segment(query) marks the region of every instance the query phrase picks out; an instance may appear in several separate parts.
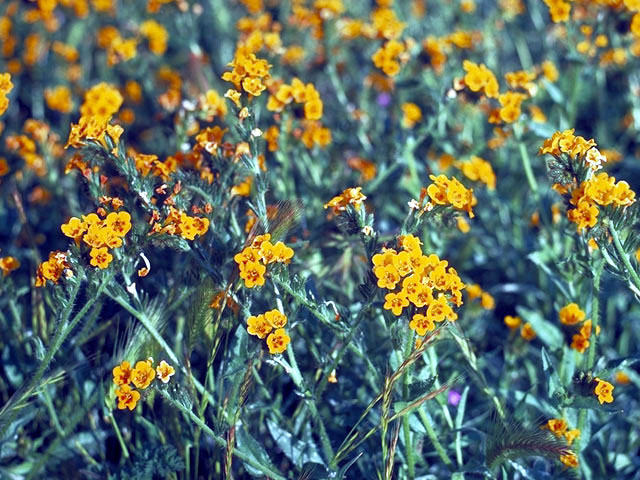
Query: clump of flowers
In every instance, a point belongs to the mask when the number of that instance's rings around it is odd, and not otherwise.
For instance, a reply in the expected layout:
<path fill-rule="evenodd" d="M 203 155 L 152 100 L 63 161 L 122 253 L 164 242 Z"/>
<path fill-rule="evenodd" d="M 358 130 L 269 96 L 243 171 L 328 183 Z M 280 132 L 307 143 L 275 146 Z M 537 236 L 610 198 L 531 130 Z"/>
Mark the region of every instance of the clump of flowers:
<path fill-rule="evenodd" d="M 593 173 L 602 168 L 602 163 L 606 162 L 606 158 L 596 147 L 594 139 L 587 140 L 580 136 L 574 136 L 574 129 L 554 133 L 552 137 L 545 141 L 538 154 L 551 154 L 554 158 L 549 163 L 550 172 L 555 181 L 554 188 L 558 192 L 569 197 L 568 203 L 572 206 L 567 212 L 568 219 L 577 225 L 578 232 L 596 225 L 602 207 L 625 208 L 635 203 L 635 193 L 626 181 L 616 182 L 615 178 L 603 172 L 597 174 Z M 580 181 L 575 172 L 584 178 Z"/>
<path fill-rule="evenodd" d="M 403 116 L 402 125 L 406 128 L 413 128 L 422 118 L 422 112 L 419 106 L 412 102 L 405 102 L 402 106 Z"/>
<path fill-rule="evenodd" d="M 411 234 L 399 238 L 400 252 L 393 249 L 385 249 L 372 257 L 373 265 L 373 272 L 377 279 L 377 286 L 390 292 L 385 295 L 384 309 L 389 310 L 396 316 L 402 315 L 404 309 L 408 307 L 411 315 L 410 328 L 421 336 L 435 329 L 435 324 L 446 320 L 455 321 L 458 317 L 452 306 L 462 306 L 462 290 L 466 287 L 453 267 L 448 267 L 448 262 L 434 254 L 426 255 L 422 253 L 420 240 Z"/>
<path fill-rule="evenodd" d="M 225 72 L 222 76 L 223 80 L 233 83 L 236 91 L 243 91 L 253 96 L 258 96 L 267 88 L 264 82 L 270 77 L 269 72 L 271 66 L 266 60 L 257 58 L 255 54 L 248 51 L 246 47 L 240 46 L 236 50 L 234 59 L 228 64 L 233 70 L 229 72 Z"/>
<path fill-rule="evenodd" d="M 254 238 L 250 245 L 246 247 L 239 253 L 234 256 L 234 260 L 238 265 L 240 273 L 240 277 L 244 280 L 245 287 L 250 288 L 264 285 L 267 265 L 274 263 L 289 263 L 294 254 L 293 249 L 280 241 L 274 244 L 271 241 L 271 234 L 265 233 Z"/>
<path fill-rule="evenodd" d="M 153 358 L 136 362 L 134 369 L 129 362 L 124 360 L 120 365 L 115 366 L 112 371 L 113 377 L 113 383 L 118 387 L 115 392 L 118 401 L 117 406 L 118 409 L 125 409 L 134 410 L 141 397 L 140 391 L 131 388 L 130 384 L 133 383 L 134 387 L 142 391 L 147 389 L 156 378 L 164 384 L 168 383 L 170 379 L 175 373 L 175 369 L 163 359 L 154 370 L 153 365 Z"/>
<path fill-rule="evenodd" d="M 281 84 L 275 93 L 269 97 L 267 105 L 268 110 L 276 112 L 280 112 L 284 110 L 285 106 L 293 102 L 303 105 L 305 119 L 310 120 L 321 120 L 323 113 L 323 103 L 318 92 L 312 83 L 304 84 L 299 78 L 294 77 L 290 84 Z"/>
<path fill-rule="evenodd" d="M 463 63 L 463 68 L 466 73 L 463 79 L 464 85 L 470 90 L 474 92 L 483 92 L 488 98 L 497 98 L 499 93 L 499 85 L 494 73 L 483 64 L 476 64 L 466 59 Z"/>
<path fill-rule="evenodd" d="M 563 419 L 555 418 L 547 421 L 547 423 L 541 428 L 549 430 L 552 433 L 557 437 L 566 439 L 568 445 L 572 445 L 573 441 L 580 437 L 580 430 L 576 429 L 569 429 L 567 421 Z"/>
<path fill-rule="evenodd" d="M 131 229 L 131 214 L 125 211 L 109 212 L 103 220 L 95 212 L 82 216 L 82 220 L 73 216 L 67 223 L 62 225 L 61 229 L 64 235 L 73 239 L 77 245 L 85 245 L 90 247 L 90 264 L 101 269 L 106 269 L 114 257 L 109 253 L 109 249 L 122 247 L 124 237 Z"/>
<path fill-rule="evenodd" d="M 563 307 L 559 312 L 559 318 L 561 323 L 575 332 L 572 336 L 571 348 L 583 354 L 590 345 L 590 339 L 592 332 L 592 323 L 591 319 L 585 320 L 586 315 L 576 303 L 571 303 Z M 596 334 L 599 334 L 600 329 L 599 326 L 596 330 Z"/>
<path fill-rule="evenodd" d="M 490 190 L 494 190 L 496 185 L 496 176 L 490 163 L 482 158 L 474 155 L 469 160 L 459 163 L 458 166 L 466 177 L 473 181 L 479 181 L 487 185 Z"/>
<path fill-rule="evenodd" d="M 405 55 L 406 50 L 403 42 L 393 39 L 388 41 L 382 46 L 372 55 L 372 59 L 375 66 L 379 68 L 387 75 L 393 77 L 399 73 L 401 66 L 401 62 L 405 61 Z"/>
<path fill-rule="evenodd" d="M 480 285 L 473 283 L 475 284 L 468 284 L 466 290 L 469 301 L 473 301 L 479 298 L 481 307 L 486 310 L 491 310 L 495 308 L 495 300 L 493 296 L 488 292 L 483 290 Z"/>
<path fill-rule="evenodd" d="M 256 316 L 250 316 L 247 320 L 247 332 L 252 335 L 256 336 L 261 339 L 266 339 L 266 343 L 269 349 L 270 354 L 279 354 L 284 352 L 290 342 L 290 338 L 284 328 L 288 321 L 287 316 L 279 310 L 275 309 Z"/>
<path fill-rule="evenodd" d="M 537 335 L 531 323 L 527 322 L 523 324 L 521 318 L 518 316 L 505 315 L 504 320 L 504 324 L 508 327 L 511 332 L 516 332 L 519 328 L 520 335 L 523 339 L 527 341 L 531 341 L 535 339 Z"/>
<path fill-rule="evenodd" d="M 174 207 L 170 207 L 169 213 L 163 222 L 160 223 L 159 213 L 154 218 L 149 235 L 159 234 L 178 235 L 187 240 L 194 240 L 196 236 L 202 236 L 206 234 L 210 225 L 209 219 L 205 217 L 198 217 L 189 215 L 183 211 L 179 210 Z"/>
<path fill-rule="evenodd" d="M 472 209 L 475 199 L 473 193 L 473 189 L 468 189 L 458 180 L 454 176 L 450 179 L 444 175 L 430 175 L 430 179 L 434 182 L 426 188 L 426 193 L 435 205 L 450 205 L 457 209 L 466 211 L 470 218 L 475 217 Z"/>
<path fill-rule="evenodd" d="M 337 215 L 346 210 L 349 205 L 352 205 L 355 209 L 359 209 L 367 197 L 361 193 L 362 187 L 354 187 L 345 189 L 340 195 L 334 197 L 324 205 L 324 209 L 332 208 L 334 214 Z"/>
<path fill-rule="evenodd" d="M 56 285 L 63 273 L 69 277 L 73 276 L 70 263 L 68 262 L 67 253 L 60 251 L 53 251 L 49 253 L 49 258 L 40 264 L 36 273 L 35 287 L 41 287 L 47 284 L 47 280 L 51 281 Z"/>

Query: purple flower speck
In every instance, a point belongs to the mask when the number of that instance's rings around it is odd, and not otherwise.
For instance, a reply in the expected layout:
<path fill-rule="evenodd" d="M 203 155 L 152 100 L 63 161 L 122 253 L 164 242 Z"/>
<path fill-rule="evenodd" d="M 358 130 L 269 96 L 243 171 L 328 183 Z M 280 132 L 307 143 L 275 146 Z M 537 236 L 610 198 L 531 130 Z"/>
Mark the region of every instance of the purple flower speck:
<path fill-rule="evenodd" d="M 381 107 L 386 107 L 390 104 L 391 100 L 391 96 L 387 93 L 383 92 L 378 95 L 377 100 L 378 105 L 383 106 Z"/>
<path fill-rule="evenodd" d="M 448 403 L 456 407 L 459 403 L 461 398 L 461 395 L 458 391 L 454 390 L 450 390 L 448 394 Z"/>

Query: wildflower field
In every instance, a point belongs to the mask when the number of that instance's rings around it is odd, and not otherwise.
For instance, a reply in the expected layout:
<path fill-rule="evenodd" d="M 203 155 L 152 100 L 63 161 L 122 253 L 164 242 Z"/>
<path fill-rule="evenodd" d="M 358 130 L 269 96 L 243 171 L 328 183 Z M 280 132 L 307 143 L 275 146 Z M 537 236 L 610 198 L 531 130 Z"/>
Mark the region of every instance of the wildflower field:
<path fill-rule="evenodd" d="M 640 479 L 640 210 L 634 190 L 640 188 L 640 0 L 0 0 L 0 479 L 475 479 Z"/>

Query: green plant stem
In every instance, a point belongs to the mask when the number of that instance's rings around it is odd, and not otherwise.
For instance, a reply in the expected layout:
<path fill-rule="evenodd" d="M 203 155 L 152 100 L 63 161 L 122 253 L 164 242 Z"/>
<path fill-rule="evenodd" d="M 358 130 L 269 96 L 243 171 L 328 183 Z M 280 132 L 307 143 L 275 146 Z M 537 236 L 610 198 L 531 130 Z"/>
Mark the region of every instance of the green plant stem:
<path fill-rule="evenodd" d="M 112 411 L 109 409 L 108 417 L 112 425 L 119 443 L 121 447 L 124 457 L 128 459 L 130 456 L 130 454 L 121 433 Z"/>
<path fill-rule="evenodd" d="M 442 445 L 439 441 L 438 437 L 431 424 L 431 421 L 428 416 L 424 407 L 425 406 L 418 407 L 418 414 L 427 432 L 427 434 L 433 445 L 436 451 L 445 465 L 450 466 L 452 465 L 452 461 L 448 456 Z"/>
<path fill-rule="evenodd" d="M 74 285 L 69 298 L 67 307 L 63 310 L 59 326 L 52 343 L 41 363 L 31 379 L 28 383 L 21 391 L 18 398 L 14 404 L 19 404 L 33 392 L 44 375 L 54 357 L 68 336 L 87 312 L 99 298 L 104 290 L 109 281 L 113 278 L 116 272 L 112 270 L 103 280 L 95 294 L 89 298 L 84 306 L 73 318 L 70 322 L 68 320 L 83 279 L 79 277 Z M 13 408 L 8 414 L 0 431 L 0 438 L 2 438 L 13 421 L 19 410 L 18 408 Z"/>
<path fill-rule="evenodd" d="M 409 413 L 402 418 L 402 424 L 406 454 L 408 477 L 410 480 L 415 477 L 415 461 L 412 441 L 411 440 L 411 431 L 409 421 Z M 403 376 L 403 398 L 407 403 L 409 400 L 409 386 L 411 375 L 412 366 L 409 366 L 406 370 Z M 405 346 L 404 359 L 406 360 L 411 353 L 414 339 L 414 333 L 412 329 L 407 329 L 407 336 Z"/>
<path fill-rule="evenodd" d="M 182 412 L 195 424 L 202 429 L 203 432 L 210 436 L 215 443 L 222 448 L 226 448 L 227 443 L 225 439 L 215 434 L 206 424 L 203 420 L 202 420 L 189 409 L 172 398 L 168 392 L 162 389 L 158 389 L 158 391 L 164 399 L 168 401 Z M 287 480 L 280 473 L 271 469 L 266 470 L 264 465 L 259 464 L 243 452 L 236 449 L 234 451 L 234 455 L 251 466 L 264 473 L 274 480 Z"/>
<path fill-rule="evenodd" d="M 538 185 L 534 175 L 529 156 L 526 146 L 522 140 L 519 140 L 519 149 L 522 162 L 527 180 L 530 188 L 534 195 L 534 196 L 538 197 Z"/>
<path fill-rule="evenodd" d="M 601 276 L 603 271 L 604 263 L 601 261 L 594 266 L 592 311 L 591 313 L 592 319 L 592 332 L 588 349 L 585 370 L 590 372 L 595 363 L 595 359 L 597 338 L 596 332 L 599 324 L 599 297 Z M 584 427 L 587 421 L 588 409 L 583 409 L 579 412 L 578 421 L 578 429 L 582 434 L 577 440 L 576 450 L 581 451 L 590 439 L 583 438 Z"/>
<path fill-rule="evenodd" d="M 311 414 L 311 417 L 318 430 L 318 434 L 320 438 L 323 451 L 327 461 L 331 461 L 335 456 L 323 421 L 319 413 L 315 402 L 308 389 L 297 364 L 292 348 L 287 348 L 287 354 L 291 368 L 291 377 L 298 388 L 305 393 L 305 402 Z"/>
<path fill-rule="evenodd" d="M 640 278 L 630 262 L 628 256 L 624 250 L 622 245 L 617 231 L 613 225 L 609 224 L 608 228 L 613 240 L 614 245 L 617 252 L 625 267 L 630 282 L 636 287 L 637 291 L 640 291 Z"/>

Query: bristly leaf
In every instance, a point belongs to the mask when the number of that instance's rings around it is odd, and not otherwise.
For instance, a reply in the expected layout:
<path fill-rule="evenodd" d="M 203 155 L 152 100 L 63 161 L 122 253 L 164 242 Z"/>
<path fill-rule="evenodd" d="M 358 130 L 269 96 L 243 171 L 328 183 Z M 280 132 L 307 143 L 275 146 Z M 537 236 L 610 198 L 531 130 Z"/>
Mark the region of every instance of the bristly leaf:
<path fill-rule="evenodd" d="M 556 460 L 562 455 L 568 454 L 571 450 L 565 442 L 555 437 L 552 433 L 537 426 L 526 426 L 513 418 L 502 421 L 498 416 L 494 415 L 492 427 L 487 436 L 486 451 L 486 465 L 492 469 L 506 461 L 535 456 L 541 456 Z"/>
<path fill-rule="evenodd" d="M 208 328 L 212 323 L 214 310 L 210 307 L 214 294 L 214 286 L 212 281 L 209 277 L 205 277 L 196 290 L 192 297 L 189 313 L 186 318 L 185 350 L 188 357 L 195 347 L 198 341 L 203 339 Z M 221 303 L 227 300 L 223 298 Z"/>

